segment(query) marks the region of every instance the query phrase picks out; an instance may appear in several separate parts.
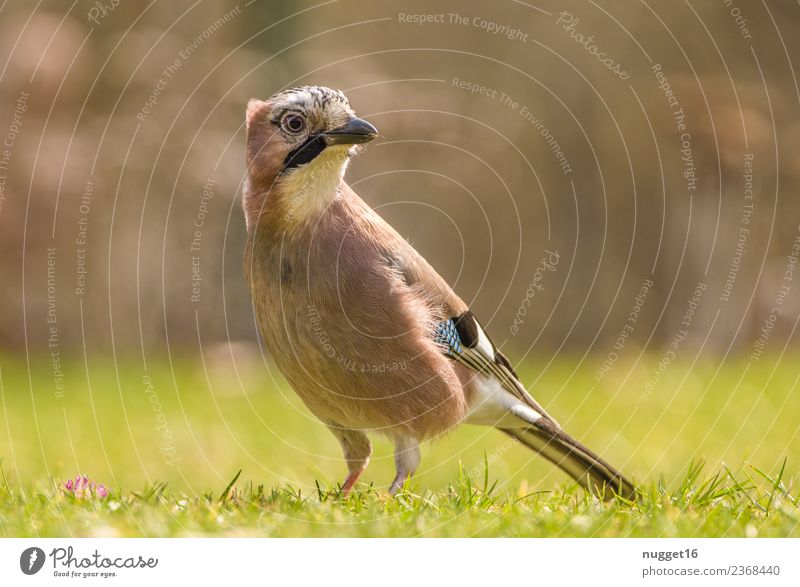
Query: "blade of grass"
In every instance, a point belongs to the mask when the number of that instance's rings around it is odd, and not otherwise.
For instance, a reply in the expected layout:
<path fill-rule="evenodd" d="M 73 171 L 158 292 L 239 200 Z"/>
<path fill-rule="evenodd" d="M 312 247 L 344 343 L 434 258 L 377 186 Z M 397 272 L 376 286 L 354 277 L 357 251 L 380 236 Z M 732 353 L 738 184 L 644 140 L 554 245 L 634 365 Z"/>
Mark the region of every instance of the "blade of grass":
<path fill-rule="evenodd" d="M 238 479 L 242 472 L 242 469 L 240 469 L 233 478 L 228 484 L 225 489 L 220 495 L 218 499 L 220 503 L 224 502 L 227 498 L 231 489 Z"/>

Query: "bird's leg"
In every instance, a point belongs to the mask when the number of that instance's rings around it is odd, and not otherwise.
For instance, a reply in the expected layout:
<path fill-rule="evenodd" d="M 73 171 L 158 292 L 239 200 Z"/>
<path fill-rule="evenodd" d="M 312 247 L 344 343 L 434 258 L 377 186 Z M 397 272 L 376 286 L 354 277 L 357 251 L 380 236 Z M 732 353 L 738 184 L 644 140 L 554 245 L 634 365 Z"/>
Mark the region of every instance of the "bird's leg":
<path fill-rule="evenodd" d="M 408 437 L 397 437 L 395 447 L 396 476 L 389 488 L 389 493 L 394 496 L 402 486 L 405 481 L 415 473 L 420 461 L 420 452 L 418 443 L 415 439 Z"/>
<path fill-rule="evenodd" d="M 350 471 L 343 484 L 341 488 L 341 493 L 343 497 L 346 497 L 350 492 L 359 478 L 361 474 L 366 467 Z"/>
<path fill-rule="evenodd" d="M 329 428 L 336 437 L 342 447 L 344 455 L 348 468 L 348 474 L 341 489 L 342 496 L 347 496 L 354 486 L 360 476 L 367 467 L 372 451 L 372 446 L 370 440 L 362 431 L 343 428 L 332 424 L 328 424 Z"/>

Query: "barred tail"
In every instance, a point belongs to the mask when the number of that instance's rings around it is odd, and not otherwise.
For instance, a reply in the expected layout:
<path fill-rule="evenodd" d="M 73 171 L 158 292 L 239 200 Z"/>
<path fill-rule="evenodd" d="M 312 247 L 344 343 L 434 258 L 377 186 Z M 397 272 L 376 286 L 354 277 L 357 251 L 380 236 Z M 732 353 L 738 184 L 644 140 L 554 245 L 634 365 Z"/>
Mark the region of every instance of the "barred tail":
<path fill-rule="evenodd" d="M 607 499 L 613 497 L 612 491 L 627 499 L 635 499 L 635 486 L 618 471 L 590 450 L 559 428 L 555 423 L 544 418 L 525 428 L 502 429 L 502 431 L 518 440 L 527 447 L 537 452 L 558 466 L 584 487 Z"/>

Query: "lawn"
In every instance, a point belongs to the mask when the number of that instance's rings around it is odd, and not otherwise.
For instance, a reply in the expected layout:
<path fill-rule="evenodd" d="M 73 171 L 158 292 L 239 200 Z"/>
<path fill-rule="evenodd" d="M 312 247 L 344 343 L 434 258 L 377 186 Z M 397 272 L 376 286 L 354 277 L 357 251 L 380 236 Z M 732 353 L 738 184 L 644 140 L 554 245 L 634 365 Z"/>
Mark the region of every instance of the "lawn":
<path fill-rule="evenodd" d="M 378 437 L 372 462 L 353 495 L 343 500 L 336 490 L 346 471 L 336 442 L 302 405 L 274 370 L 251 358 L 237 361 L 237 369 L 214 351 L 204 362 L 174 357 L 146 365 L 93 357 L 86 361 L 79 357 L 63 361 L 63 389 L 56 388 L 50 357 L 30 358 L 30 374 L 25 357 L 0 356 L 0 462 L 0 536 L 172 536 L 195 535 L 258 536 L 800 536 L 800 489 L 795 481 L 800 473 L 800 394 L 796 387 L 800 366 L 796 357 L 746 362 L 671 364 L 650 394 L 643 391 L 657 368 L 657 355 L 626 364 L 620 361 L 598 382 L 599 361 L 560 359 L 551 364 L 520 364 L 521 378 L 567 429 L 633 477 L 643 491 L 636 503 L 599 501 L 579 490 L 559 471 L 498 432 L 467 426 L 424 446 L 419 473 L 396 499 L 384 492 L 393 475 L 392 446 Z M 109 488 L 108 497 L 78 498 L 63 490 L 62 483 L 80 472 Z"/>

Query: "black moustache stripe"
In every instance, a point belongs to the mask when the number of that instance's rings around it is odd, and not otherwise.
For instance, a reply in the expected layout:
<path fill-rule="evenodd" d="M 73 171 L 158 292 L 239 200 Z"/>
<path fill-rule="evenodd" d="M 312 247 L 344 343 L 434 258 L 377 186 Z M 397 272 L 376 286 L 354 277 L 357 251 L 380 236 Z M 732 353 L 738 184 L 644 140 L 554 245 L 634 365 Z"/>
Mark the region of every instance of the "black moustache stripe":
<path fill-rule="evenodd" d="M 326 148 L 327 144 L 325 138 L 321 133 L 310 137 L 299 146 L 287 154 L 281 173 L 285 173 L 289 170 L 310 162 L 315 158 Z"/>

